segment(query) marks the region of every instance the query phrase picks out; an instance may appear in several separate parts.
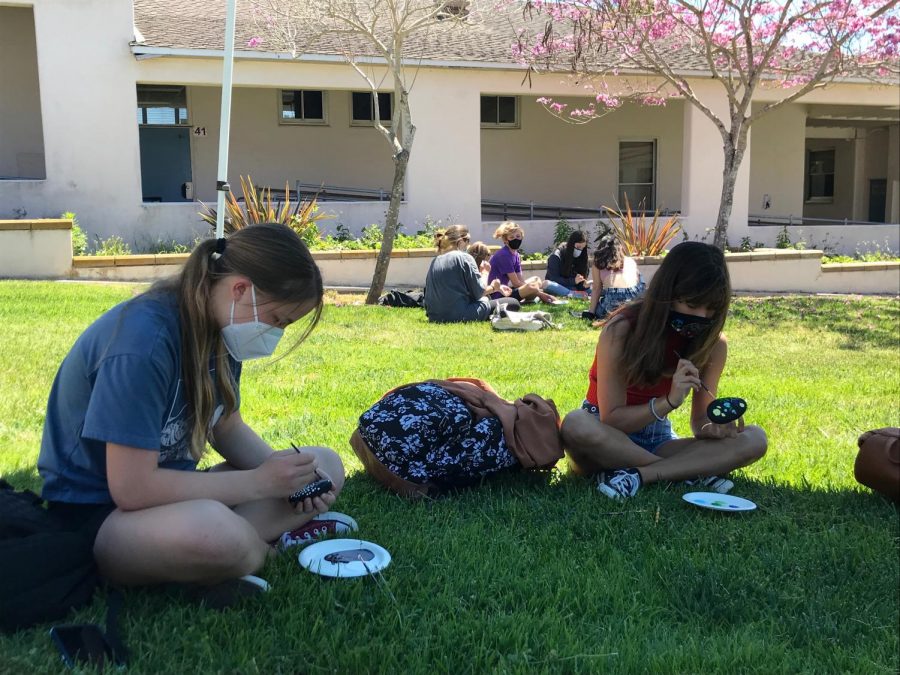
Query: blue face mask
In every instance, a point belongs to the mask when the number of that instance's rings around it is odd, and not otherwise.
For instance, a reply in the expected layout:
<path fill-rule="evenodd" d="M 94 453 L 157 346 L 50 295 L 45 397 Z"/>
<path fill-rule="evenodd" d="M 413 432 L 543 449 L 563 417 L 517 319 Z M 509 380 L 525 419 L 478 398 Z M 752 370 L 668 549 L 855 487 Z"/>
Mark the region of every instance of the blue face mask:
<path fill-rule="evenodd" d="M 254 321 L 235 324 L 233 320 L 235 304 L 232 300 L 230 316 L 230 323 L 222 329 L 221 334 L 227 350 L 236 361 L 242 361 L 270 356 L 275 350 L 279 341 L 283 334 L 283 329 L 259 321 L 255 291 L 255 287 L 251 285 L 252 301 Z"/>

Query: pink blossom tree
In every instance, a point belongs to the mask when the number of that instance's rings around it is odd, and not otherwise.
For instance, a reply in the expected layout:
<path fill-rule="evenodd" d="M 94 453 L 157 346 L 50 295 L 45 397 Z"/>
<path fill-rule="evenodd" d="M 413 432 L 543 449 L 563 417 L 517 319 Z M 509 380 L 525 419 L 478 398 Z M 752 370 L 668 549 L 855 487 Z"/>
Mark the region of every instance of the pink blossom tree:
<path fill-rule="evenodd" d="M 408 98 L 418 70 L 408 52 L 408 46 L 412 39 L 427 40 L 430 32 L 457 29 L 476 20 L 478 16 L 469 0 L 251 0 L 254 7 L 254 19 L 261 34 L 248 42 L 250 47 L 290 52 L 295 58 L 305 53 L 338 53 L 362 78 L 372 93 L 373 125 L 389 145 L 394 164 L 394 172 L 381 247 L 366 300 L 367 305 L 376 303 L 384 287 L 397 227 L 404 182 L 416 131 Z M 392 83 L 393 103 L 390 124 L 382 120 L 378 94 L 386 80 Z"/>
<path fill-rule="evenodd" d="M 573 122 L 587 122 L 630 101 L 646 105 L 664 105 L 669 98 L 680 97 L 696 107 L 714 124 L 722 138 L 724 157 L 722 190 L 713 243 L 724 249 L 737 174 L 745 153 L 749 128 L 757 119 L 817 89 L 846 78 L 897 82 L 897 65 L 900 54 L 900 17 L 897 0 L 583 0 L 528 0 L 523 4 L 526 18 L 539 20 L 540 31 L 520 30 L 513 52 L 534 71 L 566 71 L 593 94 L 591 103 L 576 110 L 547 98 L 538 99 L 551 113 Z M 691 70 L 703 70 L 719 85 L 727 100 L 727 115 L 717 111 L 708 94 L 698 93 L 684 64 L 696 64 Z M 781 90 L 774 100 L 752 108 L 754 94 L 762 87 Z"/>

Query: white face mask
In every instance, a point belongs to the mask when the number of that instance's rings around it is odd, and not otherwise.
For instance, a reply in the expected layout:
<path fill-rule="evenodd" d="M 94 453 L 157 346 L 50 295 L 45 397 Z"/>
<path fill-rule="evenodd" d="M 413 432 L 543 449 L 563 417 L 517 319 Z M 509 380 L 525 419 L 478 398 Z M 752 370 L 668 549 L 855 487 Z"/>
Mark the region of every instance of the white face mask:
<path fill-rule="evenodd" d="M 236 302 L 232 301 L 230 316 L 230 323 L 222 329 L 222 335 L 227 351 L 237 362 L 270 356 L 274 351 L 284 331 L 282 329 L 259 321 L 255 291 L 255 287 L 251 286 L 254 321 L 235 324 L 233 320 Z"/>
<path fill-rule="evenodd" d="M 573 256 L 574 258 L 578 258 L 582 254 L 583 250 L 576 247 L 573 247 Z"/>

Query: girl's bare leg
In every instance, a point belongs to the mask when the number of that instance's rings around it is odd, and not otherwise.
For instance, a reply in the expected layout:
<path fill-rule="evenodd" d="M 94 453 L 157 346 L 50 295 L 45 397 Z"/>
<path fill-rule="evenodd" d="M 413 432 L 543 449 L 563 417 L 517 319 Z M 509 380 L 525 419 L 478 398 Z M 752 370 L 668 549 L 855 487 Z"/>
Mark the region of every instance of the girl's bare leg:
<path fill-rule="evenodd" d="M 641 466 L 637 467 L 645 483 L 669 480 L 680 480 L 722 474 L 753 463 L 762 458 L 767 449 L 767 438 L 763 428 L 752 425 L 747 427 L 734 438 L 720 439 L 703 439 L 687 438 L 674 440 L 664 444 L 658 448 L 657 453 L 661 460 L 649 466 Z"/>
<path fill-rule="evenodd" d="M 238 505 L 232 509 L 215 500 L 194 500 L 134 511 L 115 510 L 104 522 L 95 541 L 94 552 L 102 574 L 114 583 L 125 585 L 139 585 L 166 582 L 188 582 L 213 583 L 242 576 L 259 570 L 273 550 L 268 544 L 284 532 L 303 525 L 317 515 L 293 508 L 285 498 L 265 499 Z M 341 491 L 344 481 L 344 470 L 339 456 L 330 448 L 306 447 L 302 451 L 316 454 L 319 469 L 331 479 L 336 494 Z M 230 470 L 226 465 L 219 465 L 213 470 Z"/>
<path fill-rule="evenodd" d="M 643 450 L 622 432 L 599 421 L 596 416 L 584 410 L 577 410 L 568 414 L 562 423 L 561 434 L 572 463 L 578 472 L 591 474 L 606 470 L 636 467 L 645 483 L 667 480 L 679 480 L 726 473 L 734 469 L 749 465 L 762 457 L 767 450 L 767 439 L 764 431 L 758 426 L 749 426 L 734 438 L 715 440 L 687 438 L 674 440 L 660 446 L 655 454 Z"/>
<path fill-rule="evenodd" d="M 567 451 L 570 461 L 577 473 L 592 474 L 614 469 L 640 467 L 660 462 L 662 458 L 648 452 L 636 444 L 623 432 L 601 422 L 596 416 L 585 410 L 579 409 L 568 413 L 562 422 L 561 431 L 563 444 Z"/>
<path fill-rule="evenodd" d="M 212 500 L 193 500 L 134 511 L 115 510 L 103 523 L 95 541 L 94 552 L 101 574 L 114 583 L 124 585 L 140 585 L 167 582 L 187 582 L 214 583 L 252 573 L 262 567 L 271 548 L 260 537 L 253 525 L 220 502 Z"/>

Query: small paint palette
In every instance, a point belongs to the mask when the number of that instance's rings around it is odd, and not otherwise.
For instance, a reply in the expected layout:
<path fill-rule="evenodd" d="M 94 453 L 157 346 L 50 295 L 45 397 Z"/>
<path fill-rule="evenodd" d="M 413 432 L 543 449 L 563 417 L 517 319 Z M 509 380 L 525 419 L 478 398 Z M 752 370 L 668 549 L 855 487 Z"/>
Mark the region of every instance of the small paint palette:
<path fill-rule="evenodd" d="M 734 397 L 727 397 L 723 398 L 717 398 L 710 403 L 707 409 L 707 416 L 713 423 L 720 424 L 726 424 L 736 420 L 743 416 L 746 412 L 748 407 L 745 399 Z"/>
<path fill-rule="evenodd" d="M 755 510 L 757 507 L 755 503 L 749 500 L 735 496 L 709 492 L 690 492 L 682 496 L 682 499 L 693 505 L 714 510 L 730 512 L 747 511 Z"/>

